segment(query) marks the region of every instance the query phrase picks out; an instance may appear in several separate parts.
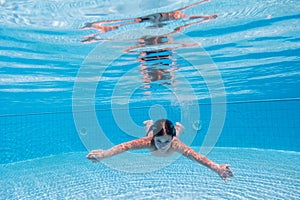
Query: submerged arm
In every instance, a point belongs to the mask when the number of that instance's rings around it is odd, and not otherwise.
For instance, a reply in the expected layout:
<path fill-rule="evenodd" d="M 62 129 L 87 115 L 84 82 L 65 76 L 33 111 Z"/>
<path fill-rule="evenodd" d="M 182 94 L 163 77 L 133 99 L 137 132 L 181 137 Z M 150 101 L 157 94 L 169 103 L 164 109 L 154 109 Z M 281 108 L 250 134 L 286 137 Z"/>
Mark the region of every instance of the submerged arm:
<path fill-rule="evenodd" d="M 215 163 L 204 156 L 196 152 L 192 149 L 177 139 L 175 140 L 174 140 L 172 144 L 172 148 L 179 153 L 180 153 L 185 156 L 192 160 L 197 162 L 215 171 L 217 170 L 219 165 L 216 163 Z"/>
<path fill-rule="evenodd" d="M 172 143 L 172 148 L 179 153 L 180 153 L 188 158 L 201 164 L 209 168 L 219 174 L 224 181 L 226 182 L 227 180 L 227 178 L 233 177 L 233 173 L 230 168 L 230 165 L 225 165 L 227 164 L 221 165 L 220 165 L 210 160 L 206 157 L 196 152 L 192 149 L 180 141 L 176 138 L 175 137 Z"/>
<path fill-rule="evenodd" d="M 100 150 L 102 149 L 92 151 L 87 155 L 87 159 L 91 160 L 93 162 L 98 162 L 102 160 L 103 159 L 108 158 L 113 156 L 124 152 L 130 150 L 142 149 L 151 147 L 151 137 L 146 137 L 142 138 L 134 140 L 117 145 L 107 150 Z"/>

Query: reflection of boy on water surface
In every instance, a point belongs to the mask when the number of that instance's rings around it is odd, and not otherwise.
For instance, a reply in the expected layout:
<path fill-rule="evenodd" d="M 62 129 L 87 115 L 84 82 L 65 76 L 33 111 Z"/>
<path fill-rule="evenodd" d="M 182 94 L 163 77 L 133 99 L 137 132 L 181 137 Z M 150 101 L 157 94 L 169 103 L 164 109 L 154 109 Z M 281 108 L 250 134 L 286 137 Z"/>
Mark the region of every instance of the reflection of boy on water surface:
<path fill-rule="evenodd" d="M 160 50 L 153 51 L 149 51 L 141 52 L 139 57 L 138 60 L 141 64 L 140 65 L 140 71 L 143 77 L 143 81 L 144 83 L 148 83 L 165 80 L 164 81 L 166 82 L 160 83 L 164 85 L 171 85 L 174 79 L 174 70 L 172 66 L 172 61 L 171 57 L 172 51 L 165 49 L 158 49 Z"/>
<path fill-rule="evenodd" d="M 149 83 L 164 80 L 158 84 L 162 85 L 173 85 L 175 77 L 173 72 L 178 69 L 175 66 L 173 55 L 173 50 L 182 47 L 188 47 L 195 46 L 199 45 L 195 43 L 190 44 L 179 42 L 174 42 L 174 39 L 169 35 L 173 34 L 171 33 L 163 35 L 155 36 L 144 36 L 140 38 L 136 39 L 137 43 L 136 45 L 127 47 L 123 52 L 138 52 L 139 56 L 137 60 L 140 64 L 140 71 L 143 77 L 143 83 Z M 150 85 L 144 85 L 144 88 L 150 88 Z"/>
<path fill-rule="evenodd" d="M 99 31 L 98 33 L 87 36 L 85 37 L 88 38 L 81 42 L 95 42 L 101 40 L 101 39 L 94 38 L 98 35 L 103 34 L 107 32 L 115 30 L 122 26 L 126 26 L 128 25 L 146 22 L 149 22 L 153 24 L 151 27 L 162 27 L 167 24 L 167 22 L 174 20 L 183 19 L 197 19 L 201 18 L 202 20 L 180 26 L 174 29 L 174 32 L 178 32 L 190 25 L 196 24 L 212 19 L 214 19 L 218 16 L 214 14 L 212 15 L 193 15 L 189 16 L 183 13 L 182 12 L 187 9 L 206 2 L 209 0 L 205 0 L 198 2 L 177 10 L 169 12 L 157 13 L 145 16 L 134 18 L 123 19 L 117 20 L 106 20 L 89 23 L 87 23 L 82 27 L 79 29 L 95 29 Z"/>

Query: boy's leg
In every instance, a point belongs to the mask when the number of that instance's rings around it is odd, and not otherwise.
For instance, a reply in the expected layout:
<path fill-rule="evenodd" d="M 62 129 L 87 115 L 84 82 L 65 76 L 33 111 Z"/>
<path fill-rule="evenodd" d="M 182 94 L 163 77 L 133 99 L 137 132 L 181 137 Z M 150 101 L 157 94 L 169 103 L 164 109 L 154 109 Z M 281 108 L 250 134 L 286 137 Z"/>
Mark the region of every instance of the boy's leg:
<path fill-rule="evenodd" d="M 184 133 L 184 127 L 181 123 L 177 122 L 176 123 L 175 129 L 176 131 L 176 137 L 179 138 L 180 134 L 183 133 Z"/>
<path fill-rule="evenodd" d="M 148 136 L 152 136 L 153 134 L 153 133 L 150 129 L 150 131 L 148 130 L 152 127 L 153 123 L 153 120 L 147 120 L 142 123 L 145 125 L 146 134 L 144 135 Z"/>

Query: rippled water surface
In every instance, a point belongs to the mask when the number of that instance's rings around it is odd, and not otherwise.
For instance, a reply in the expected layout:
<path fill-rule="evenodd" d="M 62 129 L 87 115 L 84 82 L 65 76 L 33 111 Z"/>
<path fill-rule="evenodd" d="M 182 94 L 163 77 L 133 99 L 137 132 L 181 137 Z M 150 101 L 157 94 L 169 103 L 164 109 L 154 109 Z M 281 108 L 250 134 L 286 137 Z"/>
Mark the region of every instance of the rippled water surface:
<path fill-rule="evenodd" d="M 112 47 L 109 51 L 99 51 L 99 59 L 95 58 L 89 66 L 101 69 L 101 58 L 105 57 L 105 53 L 115 54 L 122 53 L 108 66 L 103 66 L 106 70 L 96 92 L 96 101 L 98 105 L 110 103 L 111 96 L 119 78 L 123 77 L 122 91 L 135 90 L 129 102 L 147 103 L 147 100 L 168 101 L 175 90 L 177 94 L 187 95 L 186 85 L 180 77 L 184 77 L 195 90 L 195 98 L 202 102 L 209 102 L 212 96 L 225 95 L 219 92 L 218 87 L 225 91 L 228 101 L 237 101 L 271 99 L 298 98 L 299 76 L 299 1 L 241 1 L 237 2 L 219 1 L 203 2 L 183 11 L 187 16 L 211 16 L 211 19 L 198 18 L 194 19 L 183 18 L 154 24 L 153 20 L 130 24 L 135 19 L 147 16 L 171 12 L 197 2 L 198 1 L 124 1 L 120 2 L 106 1 L 93 1 L 87 2 L 75 1 L 29 1 L 23 2 L 1 0 L 1 37 L 0 41 L 1 55 L 1 70 L 0 85 L 2 113 L 51 111 L 52 110 L 69 110 L 72 99 L 72 92 L 78 71 L 89 58 L 90 53 L 104 42 Z M 189 60 L 198 59 L 202 51 L 214 64 L 216 69 L 208 69 L 203 66 L 191 66 Z M 205 77 L 208 72 L 221 74 L 223 85 L 213 86 L 216 91 L 212 92 Z M 98 21 L 106 21 L 101 28 L 81 29 Z M 88 80 L 98 81 L 95 75 L 89 74 Z M 185 43 L 183 36 L 194 40 Z M 128 94 L 120 92 L 117 96 L 125 96 Z M 128 71 L 132 72 L 131 76 L 125 76 Z M 108 32 L 103 27 L 112 27 Z M 185 51 L 184 57 L 178 51 Z M 108 20 L 117 20 L 108 24 Z"/>

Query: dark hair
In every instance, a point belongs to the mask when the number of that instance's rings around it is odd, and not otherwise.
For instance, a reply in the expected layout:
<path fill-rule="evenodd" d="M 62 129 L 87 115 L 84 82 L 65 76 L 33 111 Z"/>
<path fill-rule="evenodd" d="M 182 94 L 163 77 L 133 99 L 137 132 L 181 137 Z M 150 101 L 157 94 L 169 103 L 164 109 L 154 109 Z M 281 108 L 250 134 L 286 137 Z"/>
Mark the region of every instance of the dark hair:
<path fill-rule="evenodd" d="M 166 119 L 161 119 L 159 120 L 158 120 L 150 127 L 149 131 L 153 131 L 153 137 L 160 136 L 169 135 L 173 137 L 176 136 L 176 132 L 175 128 L 173 124 L 170 120 Z"/>
<path fill-rule="evenodd" d="M 156 136 L 160 136 L 169 135 L 173 137 L 176 136 L 176 131 L 173 124 L 170 120 L 164 119 L 159 119 L 161 120 L 157 120 L 150 128 L 148 132 L 153 131 L 153 137 L 151 141 L 152 146 L 156 149 L 154 139 Z"/>

